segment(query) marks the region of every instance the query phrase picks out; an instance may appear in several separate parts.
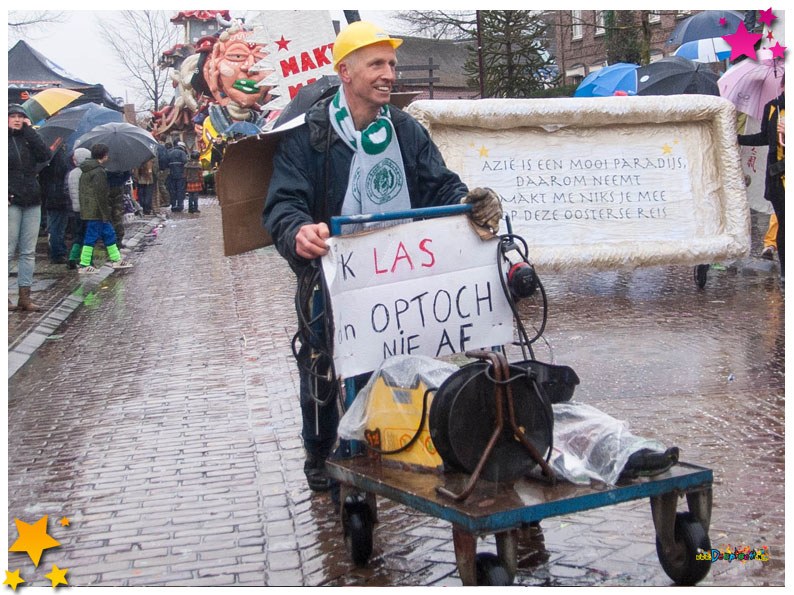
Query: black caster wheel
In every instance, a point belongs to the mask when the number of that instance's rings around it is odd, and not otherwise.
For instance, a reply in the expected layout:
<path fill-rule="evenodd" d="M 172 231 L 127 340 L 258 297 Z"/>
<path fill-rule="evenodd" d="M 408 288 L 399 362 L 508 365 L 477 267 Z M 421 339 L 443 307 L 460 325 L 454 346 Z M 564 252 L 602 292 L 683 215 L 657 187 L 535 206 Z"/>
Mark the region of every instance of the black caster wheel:
<path fill-rule="evenodd" d="M 366 501 L 362 495 L 348 497 L 344 504 L 344 535 L 346 547 L 357 567 L 362 567 L 366 565 L 371 555 L 373 547 L 373 516 Z"/>
<path fill-rule="evenodd" d="M 710 265 L 696 265 L 694 269 L 694 278 L 698 288 L 702 289 L 705 287 L 707 280 L 707 275 Z"/>
<path fill-rule="evenodd" d="M 662 567 L 668 576 L 678 585 L 692 586 L 704 578 L 709 572 L 711 565 L 710 558 L 701 554 L 709 554 L 711 549 L 709 537 L 701 524 L 692 513 L 678 512 L 675 518 L 674 536 L 675 541 L 666 551 L 657 535 L 656 543 L 657 553 Z"/>
<path fill-rule="evenodd" d="M 477 586 L 509 586 L 513 582 L 507 570 L 501 565 L 497 556 L 490 553 L 481 553 L 476 555 L 476 576 Z"/>

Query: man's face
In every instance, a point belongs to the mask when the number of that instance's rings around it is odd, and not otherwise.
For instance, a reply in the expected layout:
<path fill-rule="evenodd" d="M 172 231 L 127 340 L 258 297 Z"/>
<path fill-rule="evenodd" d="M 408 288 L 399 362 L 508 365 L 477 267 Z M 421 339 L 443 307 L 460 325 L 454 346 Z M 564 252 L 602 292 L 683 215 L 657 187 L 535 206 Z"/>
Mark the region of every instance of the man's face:
<path fill-rule="evenodd" d="M 394 48 L 387 42 L 383 42 L 364 47 L 356 51 L 355 56 L 349 63 L 345 63 L 339 73 L 344 79 L 349 77 L 350 82 L 346 84 L 345 91 L 349 103 L 352 94 L 359 102 L 379 108 L 389 103 L 391 90 L 395 80 L 395 69 L 397 62 Z"/>
<path fill-rule="evenodd" d="M 24 115 L 18 113 L 8 114 L 8 127 L 17 130 L 21 130 L 26 119 Z"/>

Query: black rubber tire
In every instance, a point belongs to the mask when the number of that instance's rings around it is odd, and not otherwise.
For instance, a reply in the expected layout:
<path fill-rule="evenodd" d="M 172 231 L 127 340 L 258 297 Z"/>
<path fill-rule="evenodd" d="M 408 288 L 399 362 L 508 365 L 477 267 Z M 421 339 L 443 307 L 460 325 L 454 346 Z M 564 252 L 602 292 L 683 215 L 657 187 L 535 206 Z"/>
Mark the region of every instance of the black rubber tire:
<path fill-rule="evenodd" d="M 678 585 L 689 586 L 695 585 L 707 575 L 711 566 L 711 561 L 707 559 L 698 559 L 697 555 L 702 552 L 710 553 L 711 547 L 709 538 L 704 528 L 691 512 L 680 512 L 676 514 L 674 531 L 675 547 L 670 557 L 666 556 L 657 535 L 656 541 L 657 553 L 662 567 L 667 575 Z"/>
<path fill-rule="evenodd" d="M 696 265 L 694 269 L 694 277 L 698 288 L 703 289 L 707 282 L 707 274 L 711 265 Z"/>
<path fill-rule="evenodd" d="M 362 567 L 366 565 L 371 555 L 373 547 L 373 527 L 368 513 L 363 510 L 357 510 L 349 514 L 347 521 L 347 530 L 345 534 L 345 543 L 353 561 L 358 567 Z"/>
<path fill-rule="evenodd" d="M 496 555 L 489 553 L 477 553 L 476 562 L 477 586 L 508 586 L 512 585 L 513 581 L 508 572 L 500 563 Z"/>

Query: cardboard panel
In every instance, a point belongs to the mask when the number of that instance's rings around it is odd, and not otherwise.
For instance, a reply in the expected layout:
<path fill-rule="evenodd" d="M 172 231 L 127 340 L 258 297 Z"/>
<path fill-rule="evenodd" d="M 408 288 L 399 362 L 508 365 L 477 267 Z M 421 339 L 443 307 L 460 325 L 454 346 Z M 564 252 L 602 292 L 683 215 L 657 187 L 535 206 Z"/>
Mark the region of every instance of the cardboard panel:
<path fill-rule="evenodd" d="M 230 256 L 273 244 L 262 223 L 262 214 L 272 172 L 272 160 L 280 135 L 258 135 L 245 138 L 229 144 L 218 171 L 216 186 L 221 207 L 224 244 L 224 255 Z"/>

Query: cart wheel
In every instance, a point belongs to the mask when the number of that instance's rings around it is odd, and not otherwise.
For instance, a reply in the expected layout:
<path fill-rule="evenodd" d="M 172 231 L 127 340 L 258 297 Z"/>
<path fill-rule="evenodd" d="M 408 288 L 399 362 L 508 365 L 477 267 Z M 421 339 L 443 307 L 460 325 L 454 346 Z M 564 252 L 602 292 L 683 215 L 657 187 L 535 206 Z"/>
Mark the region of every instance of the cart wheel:
<path fill-rule="evenodd" d="M 710 265 L 704 264 L 706 265 L 696 265 L 694 269 L 694 277 L 698 288 L 702 289 L 705 287 L 707 280 L 707 275 Z"/>
<path fill-rule="evenodd" d="M 710 541 L 705 529 L 692 513 L 676 513 L 674 531 L 675 541 L 666 551 L 657 535 L 656 542 L 657 552 L 661 565 L 666 573 L 676 584 L 689 586 L 694 585 L 701 580 L 708 574 L 711 564 L 709 559 L 699 559 L 698 555 L 711 550 Z"/>
<path fill-rule="evenodd" d="M 365 566 L 371 556 L 373 545 L 373 528 L 372 515 L 366 500 L 359 496 L 350 496 L 345 500 L 344 527 L 344 536 L 347 549 L 356 565 L 360 567 Z"/>
<path fill-rule="evenodd" d="M 513 582 L 507 570 L 501 565 L 497 556 L 490 553 L 481 553 L 476 555 L 476 574 L 477 586 L 509 586 Z"/>

